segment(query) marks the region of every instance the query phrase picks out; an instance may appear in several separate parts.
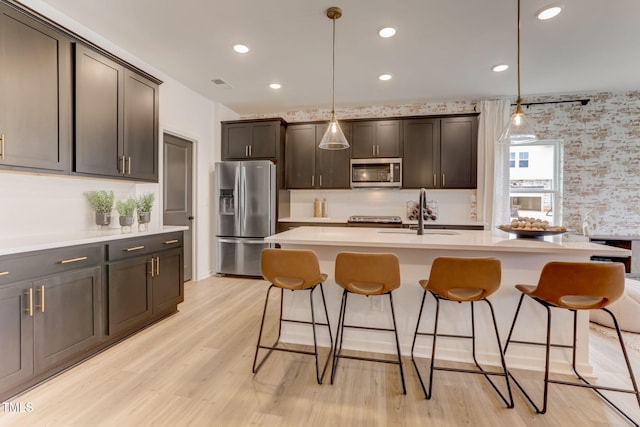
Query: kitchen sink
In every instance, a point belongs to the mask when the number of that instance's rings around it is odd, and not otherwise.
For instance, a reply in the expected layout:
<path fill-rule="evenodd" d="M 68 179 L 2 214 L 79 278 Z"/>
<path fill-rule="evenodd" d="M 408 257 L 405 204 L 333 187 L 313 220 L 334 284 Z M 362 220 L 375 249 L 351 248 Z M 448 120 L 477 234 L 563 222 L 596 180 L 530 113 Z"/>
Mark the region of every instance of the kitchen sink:
<path fill-rule="evenodd" d="M 410 234 L 417 235 L 417 230 L 407 229 L 383 229 L 378 231 L 378 233 L 403 234 Z M 424 231 L 424 235 L 459 235 L 460 233 L 455 231 L 447 230 L 428 229 Z"/>

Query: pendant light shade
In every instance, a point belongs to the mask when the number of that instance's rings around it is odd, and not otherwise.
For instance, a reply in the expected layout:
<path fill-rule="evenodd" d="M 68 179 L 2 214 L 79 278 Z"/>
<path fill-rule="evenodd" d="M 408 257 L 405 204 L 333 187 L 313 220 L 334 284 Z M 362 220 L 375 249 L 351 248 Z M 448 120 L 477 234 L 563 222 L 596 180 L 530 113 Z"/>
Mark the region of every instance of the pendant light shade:
<path fill-rule="evenodd" d="M 531 121 L 526 118 L 522 110 L 520 88 L 520 0 L 518 0 L 517 17 L 517 71 L 518 95 L 515 110 L 511 117 L 508 125 L 499 138 L 499 143 L 514 144 L 522 144 L 536 142 L 538 138 L 533 130 L 533 125 Z"/>
<path fill-rule="evenodd" d="M 349 148 L 349 144 L 336 118 L 335 111 L 335 20 L 340 18 L 343 15 L 341 9 L 337 7 L 330 7 L 326 12 L 328 18 L 332 20 L 333 24 L 332 66 L 332 101 L 331 118 L 329 125 L 320 142 L 319 147 L 321 149 L 336 150 Z"/>

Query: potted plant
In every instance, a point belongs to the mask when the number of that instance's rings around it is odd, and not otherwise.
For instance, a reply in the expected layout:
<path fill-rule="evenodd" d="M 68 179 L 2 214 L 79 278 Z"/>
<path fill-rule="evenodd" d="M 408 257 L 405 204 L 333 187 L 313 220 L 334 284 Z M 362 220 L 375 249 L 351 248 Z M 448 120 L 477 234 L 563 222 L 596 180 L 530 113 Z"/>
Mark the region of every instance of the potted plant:
<path fill-rule="evenodd" d="M 116 203 L 116 209 L 120 215 L 119 222 L 122 227 L 131 226 L 133 223 L 133 218 L 134 212 L 136 208 L 136 199 L 131 197 L 125 200 L 118 200 Z"/>
<path fill-rule="evenodd" d="M 85 196 L 91 207 L 91 209 L 95 211 L 95 221 L 98 226 L 106 226 L 110 224 L 111 218 L 111 212 L 113 209 L 114 195 L 113 191 L 99 190 L 97 191 L 89 191 L 84 193 Z"/>
<path fill-rule="evenodd" d="M 138 219 L 138 224 L 146 224 L 150 222 L 150 215 L 155 197 L 154 193 L 151 192 L 140 195 L 136 200 L 136 207 Z"/>

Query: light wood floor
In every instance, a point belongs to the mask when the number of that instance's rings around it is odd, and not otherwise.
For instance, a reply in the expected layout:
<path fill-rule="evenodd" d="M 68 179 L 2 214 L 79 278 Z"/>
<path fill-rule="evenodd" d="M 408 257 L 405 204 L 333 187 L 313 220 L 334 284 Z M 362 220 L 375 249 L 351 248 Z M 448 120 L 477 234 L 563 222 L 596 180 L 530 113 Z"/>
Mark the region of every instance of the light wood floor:
<path fill-rule="evenodd" d="M 334 386 L 330 385 L 328 375 L 323 386 L 316 383 L 312 356 L 275 352 L 256 376 L 252 374 L 251 367 L 267 283 L 262 281 L 221 278 L 186 283 L 186 301 L 180 305 L 180 312 L 12 400 L 12 404 L 30 405 L 33 411 L 21 413 L 10 412 L 0 406 L 0 425 L 5 426 L 283 426 L 461 426 L 623 426 L 629 424 L 589 390 L 555 385 L 550 387 L 550 405 L 547 415 L 535 415 L 515 388 L 516 408 L 505 409 L 481 375 L 436 372 L 433 399 L 425 400 L 409 358 L 404 359 L 408 395 L 402 395 L 396 366 L 342 359 Z M 592 360 L 601 378 L 616 382 L 622 367 L 616 358 L 616 342 L 604 336 L 592 336 Z M 640 420 L 640 410 L 630 396 L 616 395 L 616 399 L 629 408 L 636 420 Z M 535 389 L 540 375 L 526 375 L 524 382 Z M 640 352 L 631 351 L 636 371 L 640 377 Z M 602 367 L 616 362 L 617 368 Z"/>

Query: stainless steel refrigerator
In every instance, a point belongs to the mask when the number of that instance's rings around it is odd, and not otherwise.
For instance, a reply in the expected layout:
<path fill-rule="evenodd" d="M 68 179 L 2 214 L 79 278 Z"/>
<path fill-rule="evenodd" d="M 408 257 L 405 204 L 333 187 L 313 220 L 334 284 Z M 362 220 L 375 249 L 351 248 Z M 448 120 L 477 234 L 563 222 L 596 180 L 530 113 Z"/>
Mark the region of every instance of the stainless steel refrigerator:
<path fill-rule="evenodd" d="M 217 258 L 216 262 L 217 273 L 224 274 L 254 276 L 261 276 L 260 262 L 262 249 L 273 246 L 264 242 L 264 238 L 275 233 L 276 223 L 276 165 L 270 161 L 229 161 L 215 163 L 215 196 L 217 200 L 216 219 Z"/>

